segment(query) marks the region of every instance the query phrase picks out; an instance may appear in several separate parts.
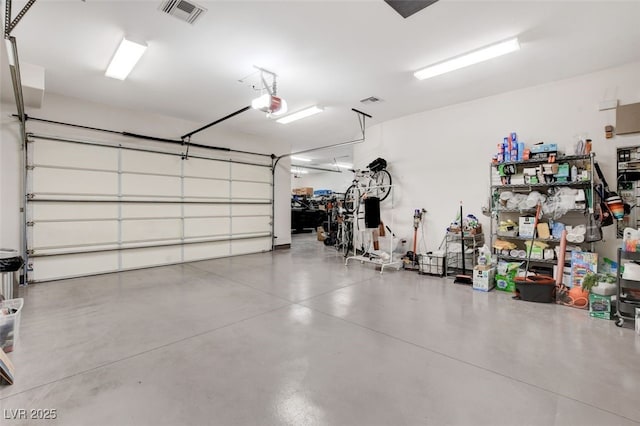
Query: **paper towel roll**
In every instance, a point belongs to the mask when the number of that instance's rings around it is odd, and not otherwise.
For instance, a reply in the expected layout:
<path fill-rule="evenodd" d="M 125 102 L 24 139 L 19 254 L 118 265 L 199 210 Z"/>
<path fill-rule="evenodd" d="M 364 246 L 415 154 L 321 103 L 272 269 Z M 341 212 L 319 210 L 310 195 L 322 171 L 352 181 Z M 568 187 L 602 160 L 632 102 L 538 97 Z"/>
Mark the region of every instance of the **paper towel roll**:
<path fill-rule="evenodd" d="M 586 233 L 586 226 L 584 225 L 579 225 L 575 227 L 574 226 L 572 233 L 578 235 L 583 235 L 583 237 Z"/>

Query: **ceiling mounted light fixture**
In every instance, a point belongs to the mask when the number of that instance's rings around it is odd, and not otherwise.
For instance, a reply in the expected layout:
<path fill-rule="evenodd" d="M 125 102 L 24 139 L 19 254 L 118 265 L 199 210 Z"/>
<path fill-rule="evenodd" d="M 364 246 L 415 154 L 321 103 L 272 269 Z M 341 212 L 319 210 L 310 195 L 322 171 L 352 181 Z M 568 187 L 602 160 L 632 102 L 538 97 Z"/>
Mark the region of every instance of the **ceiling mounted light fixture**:
<path fill-rule="evenodd" d="M 287 104 L 285 100 L 277 96 L 277 83 L 276 81 L 277 75 L 272 72 L 255 66 L 260 72 L 261 87 L 259 89 L 262 94 L 258 97 L 252 100 L 251 107 L 267 113 L 267 116 L 278 116 L 287 113 Z M 268 84 L 265 78 L 265 74 L 272 76 L 272 81 L 271 85 Z"/>
<path fill-rule="evenodd" d="M 291 155 L 291 159 L 294 160 L 305 162 L 310 162 L 313 160 L 304 157 L 292 156 Z"/>
<path fill-rule="evenodd" d="M 145 51 L 148 46 L 144 43 L 140 43 L 132 41 L 126 38 L 123 38 L 108 67 L 105 73 L 105 76 L 121 80 L 125 80 Z"/>
<path fill-rule="evenodd" d="M 275 121 L 282 124 L 286 124 L 320 113 L 324 111 L 324 109 L 317 106 L 313 106 L 308 108 L 304 109 L 292 114 L 281 118 Z"/>
<path fill-rule="evenodd" d="M 441 62 L 424 68 L 415 72 L 414 76 L 420 80 L 423 80 L 456 70 L 519 50 L 520 46 L 517 38 L 513 38 L 508 40 L 479 49 Z"/>

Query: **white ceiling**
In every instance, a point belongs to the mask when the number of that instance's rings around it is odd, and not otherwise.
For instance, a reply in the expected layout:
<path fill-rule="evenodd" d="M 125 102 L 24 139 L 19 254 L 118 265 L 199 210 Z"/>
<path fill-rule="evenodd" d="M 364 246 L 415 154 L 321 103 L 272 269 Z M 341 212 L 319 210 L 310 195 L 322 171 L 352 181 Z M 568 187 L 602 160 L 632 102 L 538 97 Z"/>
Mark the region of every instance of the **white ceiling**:
<path fill-rule="evenodd" d="M 353 1 L 195 1 L 209 10 L 194 27 L 158 11 L 161 0 L 127 1 L 38 0 L 13 32 L 18 42 L 20 60 L 46 68 L 46 93 L 57 93 L 124 108 L 144 110 L 206 124 L 249 104 L 256 93 L 250 86 L 259 78 L 256 73 L 242 84 L 238 80 L 252 73 L 254 64 L 277 72 L 279 94 L 287 100 L 291 112 L 317 103 L 327 109 L 321 114 L 285 126 L 252 109 L 219 125 L 228 129 L 291 142 L 295 150 L 343 142 L 358 136 L 360 129 L 352 106 L 373 115 L 369 125 L 413 113 L 640 60 L 640 1 L 566 1 L 464 1 L 442 0 L 405 20 L 381 0 Z M 420 67 L 514 36 L 519 36 L 522 48 L 519 52 L 425 81 L 417 81 L 411 73 Z M 132 35 L 147 41 L 149 48 L 126 82 L 105 78 L 104 71 L 123 35 Z M 374 94 L 384 102 L 365 106 L 358 101 Z M 344 153 L 314 153 L 319 163 Z M 2 69 L 3 97 L 7 93 L 9 73 Z M 14 15 L 26 2 L 14 0 Z"/>

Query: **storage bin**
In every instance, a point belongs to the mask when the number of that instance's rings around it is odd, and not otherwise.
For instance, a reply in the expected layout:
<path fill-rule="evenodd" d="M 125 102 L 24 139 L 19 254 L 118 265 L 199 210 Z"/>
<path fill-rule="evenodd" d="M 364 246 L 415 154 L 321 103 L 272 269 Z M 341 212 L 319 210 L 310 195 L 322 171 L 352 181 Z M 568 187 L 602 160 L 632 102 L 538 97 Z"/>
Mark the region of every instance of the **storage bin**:
<path fill-rule="evenodd" d="M 537 276 L 530 276 L 526 278 L 522 277 L 516 277 L 515 282 L 516 292 L 521 300 L 542 303 L 551 303 L 555 302 L 555 282 L 552 277 L 536 275 Z"/>
<path fill-rule="evenodd" d="M 4 351 L 6 353 L 13 351 L 19 335 L 19 330 L 21 311 L 24 302 L 23 298 L 19 298 L 15 299 L 8 299 L 0 302 L 0 309 L 4 313 L 6 309 L 10 314 L 4 315 L 0 313 L 0 346 Z"/>
<path fill-rule="evenodd" d="M 446 267 L 446 260 L 445 256 L 441 255 L 431 254 L 422 254 L 419 258 L 419 273 L 424 274 L 443 276 L 445 275 Z"/>

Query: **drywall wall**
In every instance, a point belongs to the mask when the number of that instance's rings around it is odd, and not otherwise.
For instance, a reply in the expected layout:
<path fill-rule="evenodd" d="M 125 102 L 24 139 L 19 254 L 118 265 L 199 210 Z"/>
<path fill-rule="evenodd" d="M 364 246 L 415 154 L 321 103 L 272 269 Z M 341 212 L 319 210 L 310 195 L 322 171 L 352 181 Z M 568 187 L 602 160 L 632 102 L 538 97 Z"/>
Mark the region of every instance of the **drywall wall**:
<path fill-rule="evenodd" d="M 311 187 L 315 190 L 322 189 L 329 189 L 334 192 L 343 193 L 352 184 L 353 174 L 351 171 L 346 170 L 339 173 L 335 172 L 322 172 L 297 175 L 298 177 L 291 174 L 291 188 L 304 187 Z"/>
<path fill-rule="evenodd" d="M 41 109 L 27 109 L 27 114 L 35 117 L 78 124 L 167 138 L 178 139 L 180 135 L 197 128 L 203 124 L 136 111 L 119 109 L 54 94 L 47 92 Z M 19 126 L 17 120 L 9 116 L 17 111 L 13 104 L 2 104 L 0 108 L 0 203 L 0 247 L 13 248 L 21 248 L 21 217 L 22 153 L 19 136 Z M 269 141 L 250 135 L 229 133 L 220 128 L 212 128 L 193 137 L 192 142 L 210 145 L 264 153 L 267 154 L 289 152 L 291 146 L 283 146 L 282 142 Z M 281 162 L 276 172 L 275 213 L 275 232 L 277 244 L 290 244 L 290 171 L 289 160 Z M 115 135 L 29 121 L 28 131 L 71 138 L 88 139 L 96 141 L 121 141 L 130 145 L 143 146 L 156 143 Z M 199 150 L 191 147 L 190 153 L 225 158 L 225 151 Z M 247 161 L 256 161 L 256 156 L 246 156 Z M 172 152 L 177 149 L 168 144 L 167 150 Z M 270 162 L 270 158 L 263 158 L 260 162 Z"/>
<path fill-rule="evenodd" d="M 517 132 L 520 139 L 530 144 L 542 141 L 556 143 L 567 153 L 572 153 L 574 141 L 583 136 L 593 139 L 593 148 L 610 184 L 616 185 L 616 147 L 640 144 L 640 135 L 625 135 L 605 140 L 604 125 L 615 125 L 615 110 L 599 111 L 599 102 L 618 98 L 621 104 L 640 102 L 640 62 L 598 72 L 424 112 L 379 124 L 367 129 L 367 142 L 353 147 L 356 166 L 361 167 L 373 158 L 380 156 L 388 161 L 395 186 L 394 200 L 395 234 L 408 238 L 412 235 L 412 218 L 414 208 L 425 208 L 428 212 L 425 217 L 426 246 L 430 251 L 437 248 L 445 234 L 445 229 L 456 216 L 460 201 L 464 202 L 465 213 L 474 213 L 488 230 L 489 218 L 482 215 L 482 207 L 488 205 L 489 189 L 489 164 L 496 147 L 509 132 Z M 613 258 L 618 243 L 612 226 L 605 229 L 605 241 L 597 244 L 600 254 Z M 390 199 L 383 202 L 383 221 L 391 223 Z"/>
<path fill-rule="evenodd" d="M 0 104 L 0 249 L 8 249 L 17 250 L 21 249 L 21 219 L 22 169 L 22 150 L 19 141 L 20 128 L 17 121 L 9 116 L 16 110 L 5 104 Z"/>

